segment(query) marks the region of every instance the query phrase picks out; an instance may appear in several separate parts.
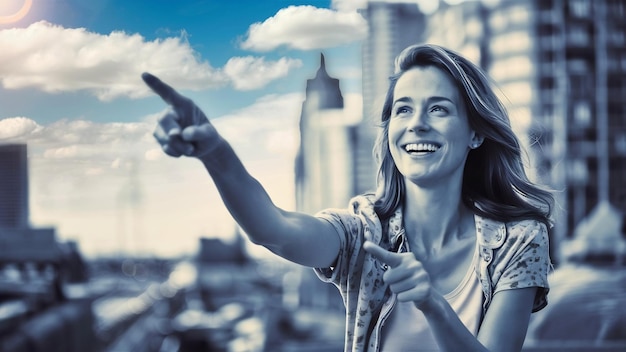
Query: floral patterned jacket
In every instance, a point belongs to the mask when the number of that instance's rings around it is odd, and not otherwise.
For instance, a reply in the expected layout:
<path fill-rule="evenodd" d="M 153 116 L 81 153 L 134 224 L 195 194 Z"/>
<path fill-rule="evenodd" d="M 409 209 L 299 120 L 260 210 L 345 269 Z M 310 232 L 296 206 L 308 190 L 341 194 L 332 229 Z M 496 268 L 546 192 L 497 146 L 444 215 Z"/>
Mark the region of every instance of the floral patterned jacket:
<path fill-rule="evenodd" d="M 338 287 L 344 302 L 347 316 L 344 351 L 377 351 L 380 339 L 380 323 L 385 317 L 381 317 L 381 308 L 391 295 L 382 278 L 385 269 L 383 265 L 362 249 L 363 242 L 368 239 L 391 251 L 404 236 L 402 221 L 402 210 L 398 209 L 388 221 L 382 224 L 375 212 L 373 202 L 366 196 L 357 196 L 351 200 L 348 209 L 327 209 L 315 215 L 328 221 L 342 234 L 340 252 L 334 267 L 314 269 L 321 280 L 332 283 Z M 551 266 L 548 248 L 548 234 L 545 224 L 532 220 L 528 220 L 506 223 L 475 216 L 477 239 L 481 260 L 475 269 L 480 280 L 484 295 L 483 316 L 488 308 L 495 293 L 503 290 L 530 287 L 538 287 L 533 309 L 534 313 L 547 305 L 548 284 L 547 276 Z"/>

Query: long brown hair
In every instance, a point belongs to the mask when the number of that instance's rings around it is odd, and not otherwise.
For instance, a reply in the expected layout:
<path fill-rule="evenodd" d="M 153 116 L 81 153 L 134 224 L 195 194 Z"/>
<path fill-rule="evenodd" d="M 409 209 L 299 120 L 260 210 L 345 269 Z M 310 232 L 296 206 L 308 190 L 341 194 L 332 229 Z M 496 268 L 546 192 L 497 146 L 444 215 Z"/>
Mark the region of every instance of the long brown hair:
<path fill-rule="evenodd" d="M 508 221 L 526 219 L 535 219 L 543 222 L 550 228 L 554 198 L 550 192 L 532 183 L 526 175 L 522 159 L 522 150 L 518 139 L 512 130 L 507 112 L 490 85 L 490 81 L 480 68 L 453 51 L 434 45 L 426 44 L 411 46 L 403 50 L 395 61 L 395 72 L 390 78 L 390 84 L 383 106 L 381 118 L 381 129 L 374 147 L 374 153 L 379 165 L 375 208 L 380 218 L 387 218 L 402 204 L 405 190 L 404 179 L 396 167 L 389 150 L 388 137 L 388 128 L 396 83 L 403 73 L 414 67 L 434 66 L 447 73 L 456 84 L 466 108 L 470 127 L 479 135 L 485 138 L 480 148 L 470 150 L 465 164 L 462 189 L 462 200 L 466 206 L 478 215 L 500 221 Z"/>

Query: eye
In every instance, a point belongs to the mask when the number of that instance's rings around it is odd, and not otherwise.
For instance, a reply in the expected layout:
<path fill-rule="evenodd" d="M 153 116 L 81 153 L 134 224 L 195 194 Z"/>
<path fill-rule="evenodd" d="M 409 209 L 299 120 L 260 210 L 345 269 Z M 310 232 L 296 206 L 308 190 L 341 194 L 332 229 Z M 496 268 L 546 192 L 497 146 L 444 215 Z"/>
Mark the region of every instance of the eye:
<path fill-rule="evenodd" d="M 411 109 L 410 107 L 406 106 L 399 106 L 394 109 L 394 114 L 395 116 L 407 114 L 410 114 L 412 110 Z"/>
<path fill-rule="evenodd" d="M 429 113 L 432 113 L 436 115 L 443 115 L 448 113 L 448 109 L 440 105 L 434 105 L 429 109 Z"/>

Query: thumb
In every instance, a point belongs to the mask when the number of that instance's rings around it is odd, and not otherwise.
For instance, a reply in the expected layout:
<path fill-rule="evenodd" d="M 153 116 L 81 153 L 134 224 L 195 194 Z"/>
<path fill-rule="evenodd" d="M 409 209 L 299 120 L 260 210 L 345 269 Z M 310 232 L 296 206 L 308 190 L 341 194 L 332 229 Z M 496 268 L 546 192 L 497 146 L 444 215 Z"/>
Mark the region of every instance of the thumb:
<path fill-rule="evenodd" d="M 373 256 L 378 260 L 388 265 L 393 268 L 400 265 L 402 259 L 397 253 L 391 252 L 381 247 L 370 241 L 365 241 L 363 245 L 363 249 L 367 252 Z"/>

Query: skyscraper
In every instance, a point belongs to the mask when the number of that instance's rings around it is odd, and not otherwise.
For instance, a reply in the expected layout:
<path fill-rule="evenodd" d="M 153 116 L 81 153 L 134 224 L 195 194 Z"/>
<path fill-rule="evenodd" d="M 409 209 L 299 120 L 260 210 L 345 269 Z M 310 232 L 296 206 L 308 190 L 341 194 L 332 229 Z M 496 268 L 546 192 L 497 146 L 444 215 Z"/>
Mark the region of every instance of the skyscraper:
<path fill-rule="evenodd" d="M 26 144 L 5 144 L 0 146 L 0 228 L 25 228 L 29 226 L 29 210 L 28 177 L 27 148 Z"/>
<path fill-rule="evenodd" d="M 320 66 L 314 78 L 307 80 L 305 101 L 303 102 L 300 120 L 300 145 L 296 159 L 296 207 L 298 211 L 313 214 L 325 208 L 346 206 L 350 198 L 354 196 L 354 134 L 356 121 L 351 121 L 344 110 L 344 103 L 339 80 L 330 76 L 327 71 L 323 53 L 320 57 Z M 335 310 L 342 309 L 341 300 L 335 287 L 321 282 L 312 271 L 299 266 L 293 269 L 289 283 L 294 289 L 289 299 L 289 304 Z"/>
<path fill-rule="evenodd" d="M 30 261 L 52 262 L 60 259 L 61 253 L 56 241 L 56 234 L 55 229 L 50 227 L 42 228 L 31 228 L 29 218 L 28 170 L 27 149 L 26 144 L 0 144 L 0 244 L 0 262 L 8 262 L 12 263 Z"/>
<path fill-rule="evenodd" d="M 354 194 L 353 146 L 354 134 L 353 122 L 348 121 L 343 109 L 344 103 L 338 79 L 330 77 L 326 69 L 325 57 L 321 55 L 320 66 L 316 74 L 315 78 L 307 80 L 305 101 L 303 103 L 300 121 L 300 146 L 296 161 L 296 202 L 297 210 L 312 214 L 324 208 L 333 207 L 343 207 Z"/>

